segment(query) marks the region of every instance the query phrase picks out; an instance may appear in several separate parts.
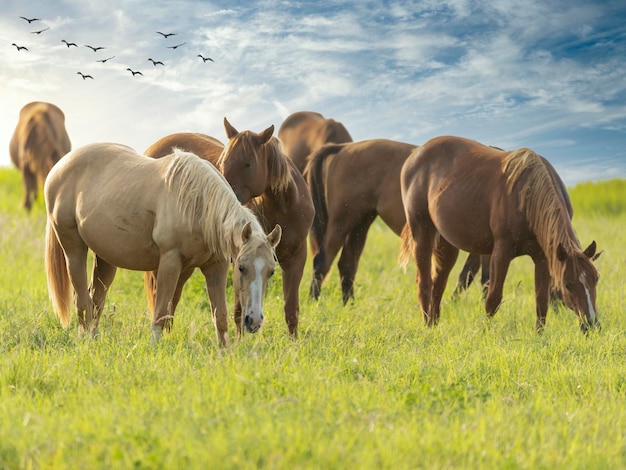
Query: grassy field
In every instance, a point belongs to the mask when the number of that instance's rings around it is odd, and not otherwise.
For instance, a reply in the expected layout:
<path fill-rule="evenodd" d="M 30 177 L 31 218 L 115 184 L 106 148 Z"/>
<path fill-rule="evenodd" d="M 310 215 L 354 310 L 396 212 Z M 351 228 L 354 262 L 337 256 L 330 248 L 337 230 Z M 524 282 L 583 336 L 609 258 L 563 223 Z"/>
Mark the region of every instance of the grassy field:
<path fill-rule="evenodd" d="M 310 260 L 301 287 L 301 334 L 298 340 L 288 338 L 283 318 L 280 275 L 271 283 L 266 302 L 267 323 L 258 335 L 246 335 L 226 349 L 218 348 L 200 275 L 195 275 L 187 285 L 172 332 L 156 347 L 149 342 L 149 320 L 140 273 L 120 271 L 110 291 L 98 340 L 78 339 L 75 314 L 70 330 L 62 330 L 48 300 L 43 261 L 44 207 L 40 200 L 32 214 L 25 214 L 19 206 L 23 192 L 17 171 L 3 168 L 0 179 L 0 469 L 27 468 L 224 468 L 396 468 L 626 468 L 626 319 L 624 314 L 626 242 L 626 181 L 616 180 L 570 188 L 575 211 L 574 225 L 584 247 L 594 238 L 604 253 L 597 263 L 601 275 L 597 300 L 603 331 L 582 337 L 572 311 L 550 312 L 544 335 L 535 334 L 532 264 L 526 257 L 514 260 L 505 288 L 505 303 L 492 321 L 485 320 L 480 290 L 476 285 L 457 301 L 451 301 L 452 282 L 445 295 L 439 327 L 426 329 L 417 310 L 414 266 L 405 273 L 396 264 L 399 240 L 379 222 L 372 227 L 357 279 L 354 304 L 343 308 L 336 269 L 324 285 L 320 302 L 309 302 Z"/>

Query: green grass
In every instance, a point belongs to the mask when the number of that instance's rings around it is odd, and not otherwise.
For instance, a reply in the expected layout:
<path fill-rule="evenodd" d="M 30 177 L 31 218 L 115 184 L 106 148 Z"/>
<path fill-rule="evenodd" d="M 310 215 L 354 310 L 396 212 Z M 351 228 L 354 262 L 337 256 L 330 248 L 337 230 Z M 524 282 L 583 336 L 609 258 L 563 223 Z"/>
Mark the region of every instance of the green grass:
<path fill-rule="evenodd" d="M 492 321 L 486 321 L 479 287 L 474 286 L 455 303 L 450 297 L 459 262 L 444 298 L 440 326 L 426 329 L 418 313 L 413 268 L 404 273 L 396 264 L 399 240 L 379 222 L 372 226 L 357 278 L 355 303 L 343 308 L 336 269 L 331 272 L 318 303 L 307 300 L 310 260 L 301 287 L 301 334 L 298 340 L 288 338 L 283 318 L 280 276 L 271 283 L 266 300 L 267 323 L 258 335 L 246 335 L 226 349 L 218 349 L 201 278 L 196 274 L 187 285 L 172 332 L 156 347 L 149 342 L 149 321 L 140 273 L 120 270 L 109 294 L 97 341 L 78 338 L 75 315 L 70 330 L 61 329 L 48 300 L 43 262 L 44 207 L 40 201 L 31 215 L 19 208 L 22 192 L 18 172 L 0 169 L 0 468 L 495 468 L 624 468 L 626 464 L 626 331 L 624 327 L 624 256 L 626 216 L 623 180 L 572 187 L 576 230 L 585 247 L 594 237 L 605 254 L 597 262 L 601 275 L 597 302 L 603 324 L 603 331 L 583 337 L 570 310 L 550 311 L 545 334 L 535 335 L 532 263 L 526 257 L 514 260 L 505 288 L 505 303 Z"/>

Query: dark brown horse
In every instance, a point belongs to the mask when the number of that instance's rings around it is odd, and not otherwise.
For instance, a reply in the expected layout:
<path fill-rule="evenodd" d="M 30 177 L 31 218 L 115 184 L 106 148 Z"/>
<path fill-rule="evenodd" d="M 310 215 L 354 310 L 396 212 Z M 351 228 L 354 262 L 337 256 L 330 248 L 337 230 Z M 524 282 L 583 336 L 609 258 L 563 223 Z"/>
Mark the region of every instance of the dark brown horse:
<path fill-rule="evenodd" d="M 9 148 L 11 160 L 22 174 L 25 193 L 23 205 L 29 211 L 37 198 L 39 185 L 43 186 L 43 182 L 53 166 L 64 155 L 71 150 L 71 143 L 65 128 L 65 117 L 63 112 L 56 106 L 50 103 L 42 102 L 31 102 L 23 107 L 20 112 L 18 123 L 11 139 Z"/>
<path fill-rule="evenodd" d="M 461 249 L 473 253 L 490 254 L 490 281 L 486 298 L 486 313 L 493 317 L 501 303 L 504 282 L 511 260 L 517 256 L 530 255 L 535 266 L 536 327 L 539 332 L 545 327 L 551 278 L 556 289 L 563 293 L 563 302 L 577 314 L 583 332 L 599 324 L 596 307 L 596 287 L 599 275 L 591 259 L 595 253 L 595 241 L 583 252 L 574 230 L 566 202 L 544 158 L 525 148 L 507 152 L 467 139 L 446 136 L 432 139 L 412 153 L 403 166 L 401 174 L 401 187 L 407 222 L 403 235 L 401 259 L 406 262 L 412 254 L 416 262 L 418 295 L 424 321 L 429 325 L 436 325 L 440 315 L 440 304 L 448 276 Z"/>
<path fill-rule="evenodd" d="M 359 260 L 365 244 L 368 230 L 378 215 L 399 236 L 405 223 L 400 187 L 400 171 L 405 160 L 416 146 L 411 144 L 381 139 L 350 143 L 325 145 L 309 157 L 305 173 L 315 207 L 315 215 L 311 235 L 317 242 L 318 251 L 313 253 L 313 277 L 310 292 L 311 297 L 319 298 L 321 286 L 339 250 L 343 250 L 338 263 L 344 305 L 354 296 L 353 287 Z"/>
<path fill-rule="evenodd" d="M 259 134 L 249 131 L 239 133 L 225 118 L 224 123 L 229 142 L 225 148 L 216 138 L 196 133 L 178 133 L 162 138 L 147 149 L 146 155 L 157 158 L 170 153 L 174 146 L 194 153 L 216 165 L 228 180 L 240 201 L 248 205 L 257 215 L 261 224 L 269 230 L 277 224 L 282 227 L 282 238 L 276 249 L 277 258 L 283 273 L 282 279 L 283 285 L 285 319 L 290 333 L 297 337 L 299 310 L 299 287 L 305 265 L 307 252 L 306 240 L 313 218 L 313 205 L 304 179 L 295 166 L 283 153 L 278 139 L 273 137 L 273 125 Z M 180 298 L 180 291 L 191 273 L 187 277 L 181 278 L 174 301 L 174 307 Z M 149 300 L 153 298 L 154 283 L 146 282 Z M 236 300 L 235 319 L 237 325 L 242 308 Z"/>
<path fill-rule="evenodd" d="M 327 119 L 319 113 L 307 111 L 300 111 L 290 115 L 284 120 L 279 129 L 278 133 L 278 137 L 283 144 L 285 152 L 296 165 L 302 174 L 306 165 L 306 160 L 307 156 L 315 151 L 323 145 L 329 143 L 343 143 L 352 142 L 353 140 L 349 133 L 342 123 L 331 119 Z"/>

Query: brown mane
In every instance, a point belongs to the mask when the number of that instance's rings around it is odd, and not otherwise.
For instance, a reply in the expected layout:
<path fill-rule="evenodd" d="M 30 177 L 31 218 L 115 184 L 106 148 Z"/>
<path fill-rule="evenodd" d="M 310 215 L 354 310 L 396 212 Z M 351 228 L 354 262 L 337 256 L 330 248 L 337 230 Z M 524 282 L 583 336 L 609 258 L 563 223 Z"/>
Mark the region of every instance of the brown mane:
<path fill-rule="evenodd" d="M 237 144 L 242 146 L 246 155 L 253 155 L 257 162 L 262 159 L 267 163 L 268 185 L 273 193 L 282 193 L 288 189 L 291 179 L 289 161 L 283 150 L 282 144 L 279 139 L 273 137 L 265 144 L 260 147 L 261 156 L 258 152 L 259 147 L 254 141 L 255 135 L 247 132 L 242 132 L 230 140 L 224 148 L 216 164 L 217 168 L 223 173 L 226 159 L 229 154 L 232 147 Z"/>
<path fill-rule="evenodd" d="M 519 209 L 525 213 L 530 227 L 547 257 L 550 271 L 556 288 L 563 290 L 563 275 L 565 267 L 565 263 L 560 262 L 557 257 L 557 248 L 560 243 L 569 255 L 582 252 L 581 247 L 572 227 L 566 204 L 555 185 L 552 177 L 539 155 L 527 148 L 520 148 L 509 153 L 504 161 L 503 172 L 507 178 L 507 191 L 510 196 L 514 187 L 518 183 L 522 185 L 520 189 Z M 584 256 L 572 256 L 576 273 L 581 271 L 580 263 L 587 263 L 595 270 L 593 263 Z"/>

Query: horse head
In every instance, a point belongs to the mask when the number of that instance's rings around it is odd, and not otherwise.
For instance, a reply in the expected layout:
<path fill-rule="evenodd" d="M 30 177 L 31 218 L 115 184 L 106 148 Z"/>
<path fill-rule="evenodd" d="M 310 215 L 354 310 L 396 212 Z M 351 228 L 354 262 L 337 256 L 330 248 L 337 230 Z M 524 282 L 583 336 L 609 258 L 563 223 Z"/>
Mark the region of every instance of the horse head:
<path fill-rule="evenodd" d="M 594 240 L 584 251 L 571 253 L 566 250 L 560 243 L 557 248 L 557 259 L 563 264 L 562 291 L 562 297 L 564 304 L 575 312 L 579 319 L 582 332 L 586 332 L 591 328 L 600 326 L 597 314 L 596 303 L 596 288 L 599 278 L 599 274 L 592 261 L 596 254 L 596 244 Z"/>
<path fill-rule="evenodd" d="M 234 263 L 233 278 L 233 285 L 238 295 L 242 310 L 242 326 L 249 332 L 254 333 L 260 328 L 264 320 L 263 307 L 263 301 L 268 281 L 274 273 L 276 263 L 274 250 L 280 240 L 282 233 L 281 225 L 276 225 L 272 232 L 267 236 L 263 233 L 258 234 L 253 232 L 251 223 L 247 222 L 242 230 L 241 237 L 243 245 Z"/>
<path fill-rule="evenodd" d="M 270 141 L 274 131 L 274 126 L 272 125 L 259 134 L 251 131 L 238 132 L 224 117 L 224 125 L 229 142 L 225 147 L 218 161 L 217 166 L 229 182 L 241 203 L 246 203 L 251 199 L 261 195 L 268 186 L 269 174 L 267 153 L 265 148 Z"/>

